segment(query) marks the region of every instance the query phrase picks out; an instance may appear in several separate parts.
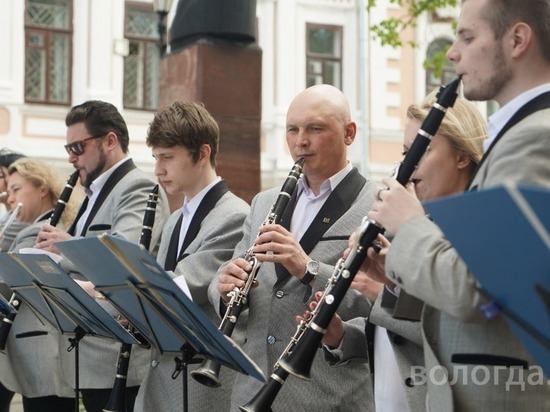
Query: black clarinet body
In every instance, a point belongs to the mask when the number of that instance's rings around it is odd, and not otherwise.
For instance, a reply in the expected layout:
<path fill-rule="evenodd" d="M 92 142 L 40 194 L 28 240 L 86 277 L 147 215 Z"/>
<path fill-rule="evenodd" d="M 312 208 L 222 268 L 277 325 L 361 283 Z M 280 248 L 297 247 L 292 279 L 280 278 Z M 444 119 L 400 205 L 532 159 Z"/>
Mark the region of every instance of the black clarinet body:
<path fill-rule="evenodd" d="M 150 194 L 146 206 L 146 210 L 144 216 L 141 235 L 140 236 L 139 244 L 149 251 L 156 211 L 156 209 L 159 199 L 159 184 L 155 185 Z"/>
<path fill-rule="evenodd" d="M 328 281 L 322 296 L 308 320 L 304 320 L 300 323 L 295 337 L 296 345 L 287 357 L 280 362 L 280 366 L 292 375 L 304 379 L 310 379 L 310 371 L 315 355 L 330 322 L 337 310 L 357 272 L 366 258 L 368 248 L 372 246 L 377 237 L 384 229 L 381 225 L 374 221 L 364 218 L 361 224 L 357 243 L 345 260 L 340 259 L 335 268 L 333 275 Z M 457 90 L 460 83 L 459 77 L 447 86 L 442 86 L 437 96 L 437 100 L 433 105 L 422 125 L 410 149 L 405 156 L 402 163 L 395 174 L 395 180 L 404 185 L 409 181 L 442 121 L 448 108 L 453 106 L 457 96 Z"/>
<path fill-rule="evenodd" d="M 55 226 L 57 225 L 69 200 L 77 181 L 80 172 L 74 171 L 69 178 L 62 192 L 52 213 L 48 219 L 48 224 Z M 14 293 L 10 299 L 10 303 L 15 310 L 10 313 L 4 318 L 0 327 L 0 352 L 5 352 L 7 340 L 12 325 L 15 319 L 20 302 L 16 295 Z M 14 219 L 17 214 L 18 213 L 14 212 Z"/>
<path fill-rule="evenodd" d="M 252 268 L 245 284 L 242 288 L 236 288 L 230 294 L 231 298 L 229 302 L 224 316 L 218 329 L 226 336 L 231 336 L 239 318 L 240 314 L 246 305 L 250 291 L 256 279 L 261 263 L 254 255 L 253 251 L 254 245 L 245 252 L 243 257 L 251 264 Z M 262 227 L 268 224 L 278 224 L 295 190 L 302 171 L 305 160 L 302 158 L 295 162 L 281 189 L 277 198 L 266 218 L 262 223 Z M 202 362 L 200 367 L 191 372 L 191 376 L 201 384 L 211 387 L 220 387 L 219 374 L 221 365 L 213 360 L 207 359 Z"/>
<path fill-rule="evenodd" d="M 126 412 L 126 398 L 125 396 L 127 384 L 127 378 L 132 348 L 131 344 L 122 343 L 120 349 L 117 361 L 117 369 L 114 384 L 107 404 L 102 412 Z M 159 200 L 159 186 L 157 183 L 149 195 L 143 220 L 142 231 L 140 237 L 139 244 L 147 250 L 149 250 L 156 211 L 156 207 Z"/>
<path fill-rule="evenodd" d="M 52 226 L 57 226 L 62 215 L 68 202 L 79 177 L 79 172 L 75 171 L 69 178 L 65 186 L 51 215 L 48 220 L 48 224 Z"/>
<path fill-rule="evenodd" d="M 247 412 L 261 412 L 272 411 L 271 407 L 284 383 L 290 374 L 284 369 L 280 367 L 279 360 L 274 366 L 271 374 L 268 380 L 248 403 L 243 406 L 239 406 L 240 411 Z M 281 360 L 285 355 L 285 351 L 281 357 Z"/>

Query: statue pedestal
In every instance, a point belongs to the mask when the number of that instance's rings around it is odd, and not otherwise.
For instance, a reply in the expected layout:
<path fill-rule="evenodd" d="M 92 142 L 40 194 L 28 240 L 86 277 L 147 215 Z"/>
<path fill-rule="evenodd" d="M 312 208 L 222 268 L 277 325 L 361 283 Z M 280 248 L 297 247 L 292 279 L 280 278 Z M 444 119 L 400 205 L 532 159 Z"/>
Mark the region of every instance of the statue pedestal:
<path fill-rule="evenodd" d="M 244 47 L 239 44 L 211 42 L 204 40 L 200 41 L 161 59 L 159 109 L 176 100 L 202 102 L 218 123 L 220 128 L 220 146 L 217 161 L 217 173 L 226 180 L 231 191 L 249 203 L 261 189 L 260 175 L 261 65 L 261 50 L 256 46 Z"/>

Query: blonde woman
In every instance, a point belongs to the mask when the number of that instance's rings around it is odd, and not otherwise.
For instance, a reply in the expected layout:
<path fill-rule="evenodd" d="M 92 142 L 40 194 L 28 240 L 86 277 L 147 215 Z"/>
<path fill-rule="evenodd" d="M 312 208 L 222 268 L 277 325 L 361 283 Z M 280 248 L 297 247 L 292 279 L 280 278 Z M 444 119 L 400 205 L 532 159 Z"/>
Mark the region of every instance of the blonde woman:
<path fill-rule="evenodd" d="M 74 411 L 74 392 L 68 379 L 58 367 L 59 351 L 65 351 L 68 344 L 63 347 L 59 346 L 58 332 L 49 324 L 35 315 L 28 306 L 22 303 L 9 334 L 5 353 L 0 356 L 0 379 L 8 389 L 23 394 L 23 404 L 25 412 L 50 410 L 61 411 Z M 10 248 L 14 252 L 33 246 L 40 228 L 51 215 L 64 188 L 66 180 L 54 167 L 40 160 L 25 158 L 15 162 L 8 168 L 7 201 L 10 207 L 14 208 L 18 203 L 22 204 L 18 216 L 19 220 L 30 225 L 18 233 Z M 59 226 L 66 227 L 74 218 L 78 200 L 72 195 L 60 218 Z M 45 370 L 58 372 L 44 377 Z"/>
<path fill-rule="evenodd" d="M 382 249 L 378 255 L 369 248 L 369 258 L 355 277 L 350 287 L 360 291 L 374 302 L 368 319 L 355 319 L 343 325 L 339 319 L 333 321 L 323 341 L 330 348 L 340 348 L 340 351 L 327 351 L 327 357 L 331 363 L 340 365 L 355 358 L 368 358 L 374 374 L 374 393 L 376 410 L 389 411 L 418 412 L 425 411 L 427 385 L 414 373 L 424 368 L 424 361 L 420 317 L 424 303 L 400 290 L 385 274 L 385 256 L 391 248 L 389 241 L 380 236 Z M 487 135 L 485 120 L 474 104 L 458 98 L 453 107 L 449 108 L 437 132 L 413 175 L 414 193 L 421 202 L 465 191 L 482 157 L 484 141 Z M 408 108 L 403 145 L 404 155 L 408 151 L 436 99 L 432 93 L 420 105 L 412 105 Z"/>

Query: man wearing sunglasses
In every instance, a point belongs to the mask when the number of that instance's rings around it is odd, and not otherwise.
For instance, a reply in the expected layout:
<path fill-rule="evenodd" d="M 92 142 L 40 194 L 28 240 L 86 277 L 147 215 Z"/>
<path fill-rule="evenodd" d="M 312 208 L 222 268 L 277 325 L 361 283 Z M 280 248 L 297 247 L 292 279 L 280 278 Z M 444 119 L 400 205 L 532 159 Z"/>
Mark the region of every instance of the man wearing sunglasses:
<path fill-rule="evenodd" d="M 38 235 L 35 247 L 59 254 L 54 243 L 76 237 L 92 237 L 104 233 L 116 235 L 135 243 L 139 242 L 148 197 L 156 183 L 151 176 L 137 168 L 128 153 L 129 136 L 126 124 L 116 107 L 103 101 L 88 101 L 72 108 L 66 117 L 67 141 L 65 148 L 69 156 L 68 160 L 79 173 L 79 180 L 86 193 L 86 197 L 73 223 L 67 232 L 50 225 L 44 225 Z M 85 337 L 79 344 L 80 387 L 84 404 L 88 412 L 99 412 L 107 405 L 116 371 L 116 365 L 120 343 L 92 337 Z M 147 369 L 149 352 L 137 347 L 132 353 L 127 383 L 127 403 L 129 410 L 133 410 L 133 403 L 140 383 Z M 162 228 L 169 214 L 168 202 L 163 191 L 157 207 L 150 250 L 156 254 Z M 74 357 L 70 354 L 60 360 L 64 369 L 69 373 L 67 379 L 71 379 L 74 368 Z M 78 272 L 78 268 L 67 267 L 68 272 Z M 60 336 L 60 344 L 66 344 L 66 337 Z M 38 347 L 47 356 L 48 348 Z"/>

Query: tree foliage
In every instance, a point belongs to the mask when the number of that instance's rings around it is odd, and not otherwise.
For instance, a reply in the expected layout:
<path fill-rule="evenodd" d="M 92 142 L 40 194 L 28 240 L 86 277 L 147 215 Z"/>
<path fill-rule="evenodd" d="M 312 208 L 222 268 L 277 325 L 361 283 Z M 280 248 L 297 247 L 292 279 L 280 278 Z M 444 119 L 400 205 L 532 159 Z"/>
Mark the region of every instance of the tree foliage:
<path fill-rule="evenodd" d="M 401 34 L 408 28 L 415 28 L 417 20 L 420 16 L 426 13 L 431 14 L 441 9 L 449 7 L 456 7 L 459 0 L 389 0 L 390 3 L 405 8 L 406 12 L 400 18 L 390 17 L 370 26 L 369 28 L 375 40 L 378 40 L 382 46 L 388 45 L 395 48 L 404 46 L 417 47 L 417 44 L 413 41 L 403 41 Z M 434 69 L 437 76 L 441 73 L 445 59 L 445 51 L 436 54 L 431 61 L 424 62 L 424 67 L 429 67 Z M 368 0 L 367 7 L 368 12 L 376 5 L 377 0 Z"/>

